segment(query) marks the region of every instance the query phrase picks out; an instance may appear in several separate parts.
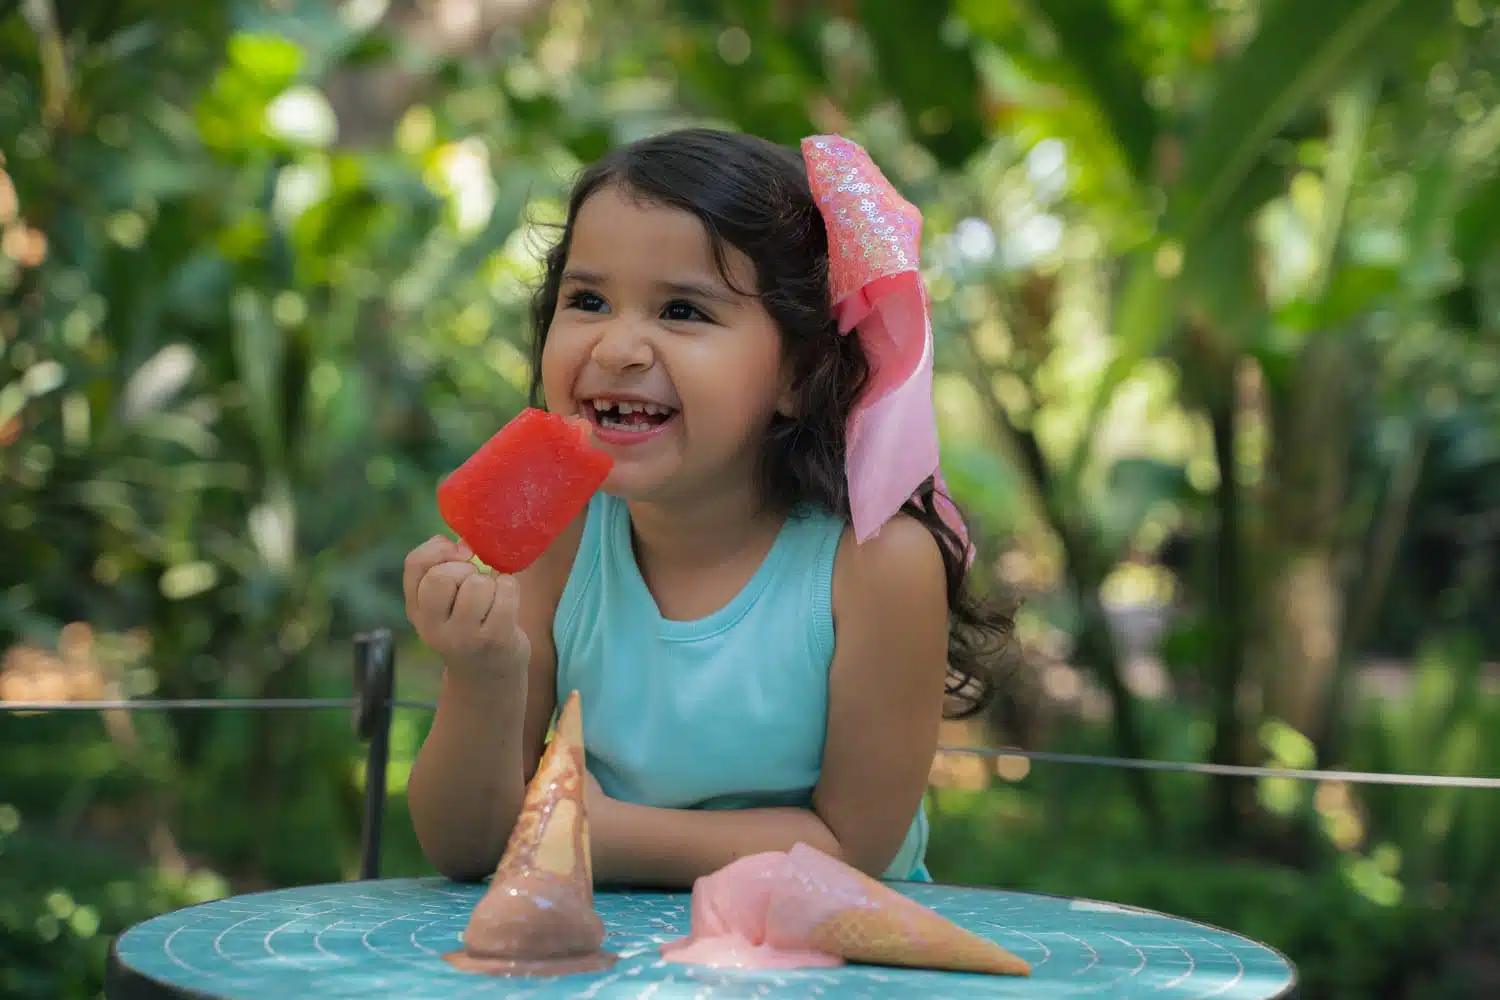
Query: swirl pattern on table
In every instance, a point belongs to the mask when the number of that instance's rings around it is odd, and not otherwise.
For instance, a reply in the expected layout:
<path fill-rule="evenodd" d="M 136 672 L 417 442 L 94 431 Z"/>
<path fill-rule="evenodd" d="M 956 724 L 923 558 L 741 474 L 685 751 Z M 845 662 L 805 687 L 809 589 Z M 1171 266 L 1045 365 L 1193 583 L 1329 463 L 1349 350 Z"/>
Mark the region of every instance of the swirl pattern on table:
<path fill-rule="evenodd" d="M 1290 964 L 1274 950 L 1229 932 L 1143 910 L 1034 894 L 924 884 L 898 884 L 900 891 L 968 929 L 994 940 L 1032 964 L 1031 978 L 994 977 L 854 965 L 828 970 L 740 972 L 665 963 L 657 947 L 686 933 L 689 920 L 687 894 L 600 891 L 595 902 L 608 931 L 605 947 L 621 956 L 618 965 L 604 973 L 550 979 L 494 978 L 455 971 L 440 955 L 455 948 L 483 887 L 428 877 L 316 885 L 239 896 L 177 910 L 145 921 L 120 936 L 111 955 L 107 994 L 110 1000 L 193 997 L 229 1000 L 332 1000 L 338 998 L 425 1000 L 582 997 L 603 1000 L 655 1000 L 795 997 L 840 1000 L 1015 998 L 1097 998 L 1103 1000 L 1263 1000 L 1290 997 L 1296 977 Z"/>

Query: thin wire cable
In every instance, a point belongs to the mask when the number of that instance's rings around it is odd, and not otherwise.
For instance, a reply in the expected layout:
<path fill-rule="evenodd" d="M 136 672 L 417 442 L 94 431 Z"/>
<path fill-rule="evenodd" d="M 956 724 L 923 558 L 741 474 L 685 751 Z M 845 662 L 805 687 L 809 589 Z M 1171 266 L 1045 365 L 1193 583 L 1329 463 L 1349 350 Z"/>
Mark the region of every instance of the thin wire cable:
<path fill-rule="evenodd" d="M 351 709 L 359 703 L 354 698 L 318 698 L 174 699 L 139 698 L 135 699 L 56 701 L 20 701 L 0 703 L 0 714 L 14 714 L 50 712 L 124 710 L 129 711 L 220 710 L 323 710 L 340 708 Z M 418 707 L 422 703 L 411 703 Z"/>
<path fill-rule="evenodd" d="M 1248 778 L 1279 778 L 1323 782 L 1500 790 L 1500 778 L 1434 775 L 1413 775 L 1377 772 L 1278 768 L 1238 765 L 1117 758 L 1105 756 L 1045 751 L 976 747 L 944 747 L 939 748 L 941 752 L 975 755 L 991 758 L 1019 757 L 1042 762 L 1101 766 L 1117 768 Z"/>
<path fill-rule="evenodd" d="M 1138 759 L 1049 751 L 940 745 L 940 753 L 982 756 L 987 758 L 1018 757 L 1040 762 L 1245 778 L 1280 778 L 1304 781 L 1420 787 L 1437 787 L 1500 790 L 1500 778 L 1490 777 L 1400 774 L 1379 772 L 1302 769 Z M 64 711 L 283 710 L 353 709 L 359 704 L 355 698 L 291 699 L 162 699 L 142 698 L 114 700 L 0 702 L 0 715 Z M 391 704 L 397 709 L 431 710 L 437 707 L 433 702 L 396 699 Z"/>
<path fill-rule="evenodd" d="M 220 710 L 309 710 L 352 709 L 360 703 L 354 698 L 242 698 L 168 699 L 139 698 L 135 699 L 55 701 L 26 701 L 0 702 L 0 715 L 48 712 L 125 710 L 130 711 Z M 395 708 L 416 709 L 436 709 L 436 702 L 396 700 L 391 703 Z"/>

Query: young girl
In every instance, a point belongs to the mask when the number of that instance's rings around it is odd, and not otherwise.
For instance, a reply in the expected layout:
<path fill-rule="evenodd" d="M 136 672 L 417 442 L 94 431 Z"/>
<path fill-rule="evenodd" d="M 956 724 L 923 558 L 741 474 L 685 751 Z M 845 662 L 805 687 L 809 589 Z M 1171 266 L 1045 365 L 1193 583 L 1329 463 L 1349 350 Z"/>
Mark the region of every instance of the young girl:
<path fill-rule="evenodd" d="M 592 854 L 598 882 L 681 888 L 744 855 L 807 843 L 877 877 L 926 880 L 923 797 L 945 707 L 957 718 L 977 712 L 992 691 L 986 662 L 1010 621 L 966 592 L 970 551 L 962 523 L 942 492 L 931 398 L 931 336 L 916 256 L 921 223 L 855 144 L 834 136 L 806 140 L 802 155 L 745 135 L 691 128 L 616 149 L 581 176 L 533 305 L 534 383 L 551 411 L 587 417 L 615 466 L 599 495 L 535 565 L 513 578 L 476 571 L 464 546 L 437 536 L 411 552 L 403 575 L 408 613 L 420 636 L 445 662 L 437 717 L 409 778 L 409 807 L 424 853 L 440 872 L 457 879 L 489 875 L 503 850 L 556 708 L 571 690 L 580 691 L 588 756 Z"/>

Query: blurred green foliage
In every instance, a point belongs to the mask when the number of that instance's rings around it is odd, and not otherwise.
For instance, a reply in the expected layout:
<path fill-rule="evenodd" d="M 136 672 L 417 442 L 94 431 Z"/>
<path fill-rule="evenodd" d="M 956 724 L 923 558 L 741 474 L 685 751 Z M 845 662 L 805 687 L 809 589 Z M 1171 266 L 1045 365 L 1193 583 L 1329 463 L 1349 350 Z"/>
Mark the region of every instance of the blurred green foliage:
<path fill-rule="evenodd" d="M 987 736 L 1131 756 L 1450 774 L 1500 774 L 1500 705 L 1483 665 L 1495 659 L 1500 452 L 1499 23 L 1484 4 L 1425 0 L 1036 0 L 1029 4 L 650 0 L 481 3 L 286 0 L 213 4 L 27 0 L 0 4 L 0 644 L 0 698 L 346 696 L 349 635 L 402 622 L 398 573 L 404 551 L 438 529 L 432 486 L 524 402 L 526 299 L 537 247 L 575 169 L 614 144 L 687 120 L 733 125 L 788 143 L 821 129 L 856 137 L 925 213 L 948 478 L 977 521 L 985 577 L 1028 598 L 1017 630 L 1028 663 Z M 1009 762 L 934 790 L 937 875 L 1158 907 L 1251 934 L 1288 952 L 1316 997 L 1491 996 L 1500 985 L 1493 957 L 1500 913 L 1500 806 L 1493 793 L 1237 781 L 1041 766 L 1023 777 Z M 363 767 L 348 719 L 337 711 L 0 714 L 0 995 L 93 998 L 109 936 L 160 909 L 257 886 L 347 878 L 355 867 Z M 426 872 L 403 810 L 404 777 L 428 719 L 398 712 L 386 873 Z M 1165 617 L 1156 693 L 1141 683 L 1118 616 L 1142 608 Z M 401 695 L 430 696 L 434 664 L 405 644 Z M 1373 657 L 1395 661 L 1393 690 L 1369 693 Z"/>

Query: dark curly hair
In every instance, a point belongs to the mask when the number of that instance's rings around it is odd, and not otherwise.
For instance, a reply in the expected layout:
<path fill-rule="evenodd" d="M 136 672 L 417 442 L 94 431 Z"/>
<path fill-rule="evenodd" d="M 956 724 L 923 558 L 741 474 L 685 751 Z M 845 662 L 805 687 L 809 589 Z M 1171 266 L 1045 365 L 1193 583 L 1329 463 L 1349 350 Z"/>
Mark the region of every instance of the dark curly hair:
<path fill-rule="evenodd" d="M 578 212 L 590 195 L 611 184 L 649 202 L 693 213 L 708 230 L 721 276 L 732 285 L 724 244 L 740 250 L 754 265 L 759 288 L 736 290 L 758 297 L 779 328 L 792 373 L 796 418 L 774 416 L 762 455 L 762 481 L 766 501 L 785 512 L 810 502 L 849 520 L 850 512 L 845 466 L 847 420 L 869 377 L 870 367 L 858 337 L 840 335 L 830 304 L 828 238 L 799 153 L 748 134 L 693 127 L 660 134 L 616 148 L 584 170 L 574 186 L 559 240 L 546 252 L 544 277 L 532 300 L 532 403 L 539 401 L 542 351 L 557 305 L 559 288 Z M 983 710 L 995 692 L 994 665 L 1013 624 L 1010 612 L 981 601 L 968 587 L 965 544 L 937 512 L 934 480 L 930 477 L 901 510 L 924 525 L 939 543 L 945 565 L 950 616 L 948 703 L 945 716 L 965 719 Z"/>

